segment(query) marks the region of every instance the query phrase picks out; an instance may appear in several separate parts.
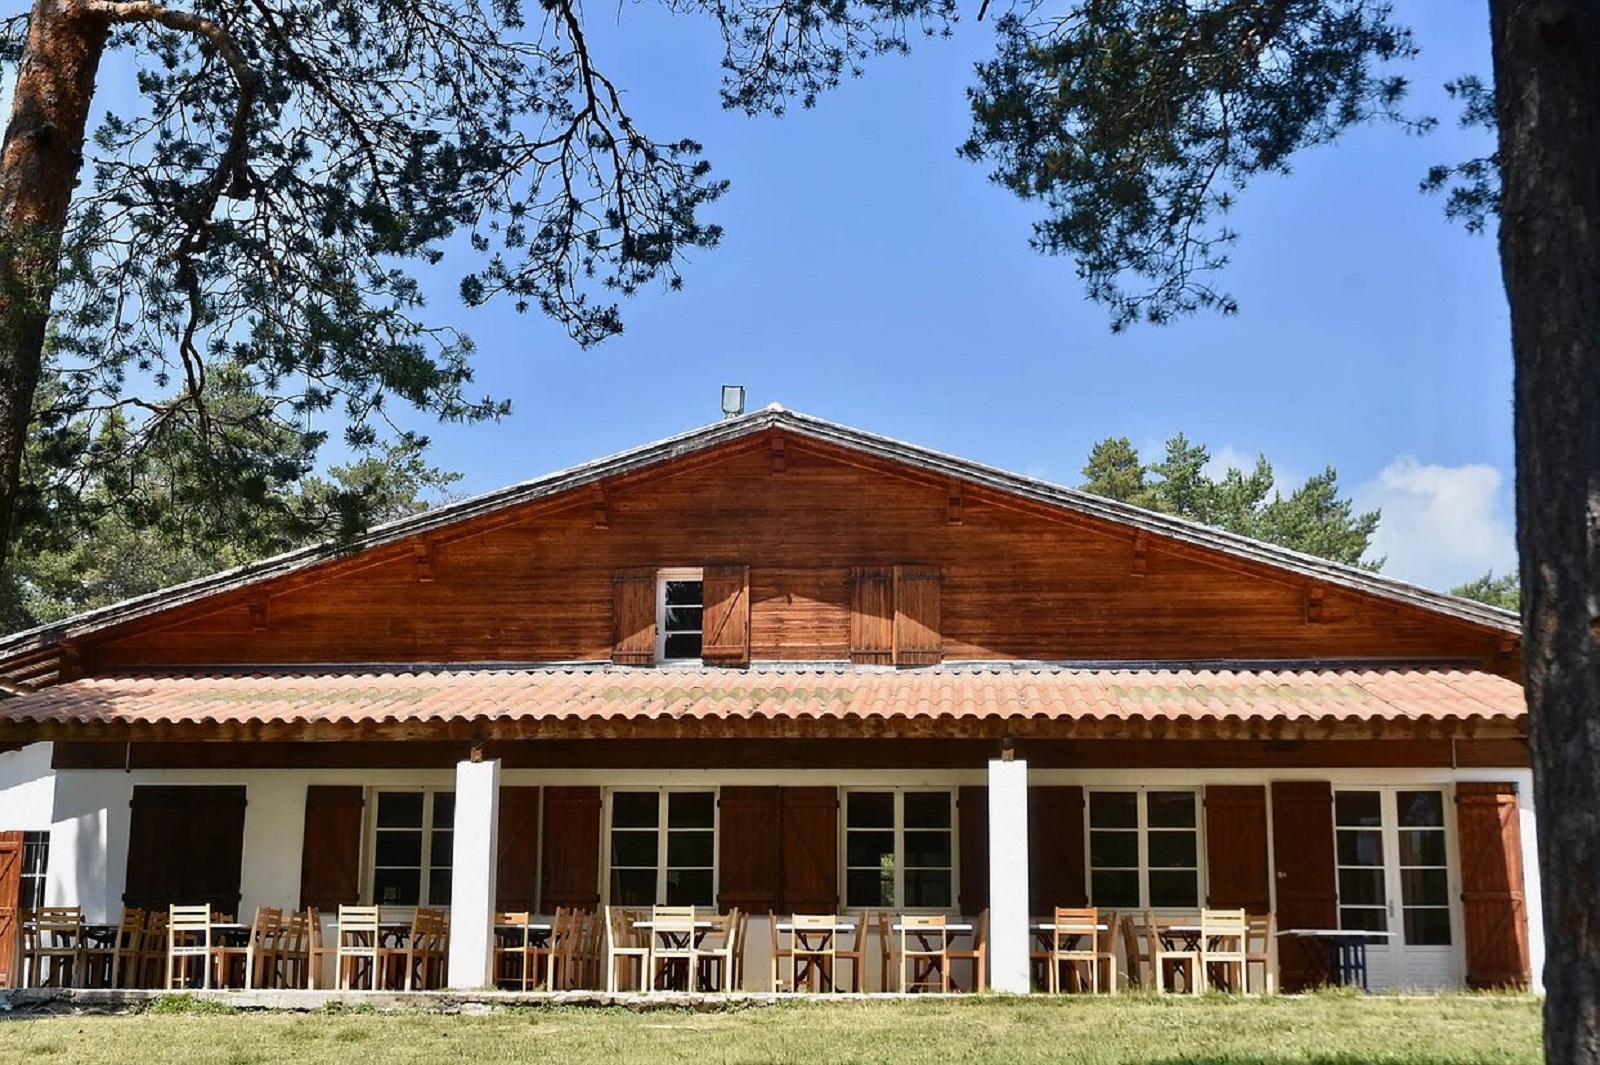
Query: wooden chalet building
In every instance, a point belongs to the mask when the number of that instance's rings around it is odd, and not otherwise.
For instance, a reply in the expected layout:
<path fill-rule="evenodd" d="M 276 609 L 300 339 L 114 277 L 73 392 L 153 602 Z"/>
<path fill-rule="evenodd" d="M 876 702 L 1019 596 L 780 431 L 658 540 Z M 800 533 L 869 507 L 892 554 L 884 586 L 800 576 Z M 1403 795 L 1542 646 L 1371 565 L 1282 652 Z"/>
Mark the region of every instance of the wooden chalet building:
<path fill-rule="evenodd" d="M 115 920 L 121 906 L 209 900 L 227 910 L 351 903 L 452 906 L 451 984 L 486 983 L 490 910 L 672 902 L 789 913 L 883 908 L 991 912 L 993 984 L 1026 990 L 1029 913 L 1085 902 L 1118 910 L 1216 905 L 1275 911 L 1280 928 L 1388 928 L 1395 936 L 1370 952 L 1373 986 L 1528 985 L 1541 960 L 1534 822 L 1517 619 L 1500 610 L 774 407 L 373 529 L 353 551 L 302 550 L 0 640 L 0 865 L 25 875 L 0 878 L 0 959 L 16 904 L 81 905 L 88 920 Z M 751 934 L 750 986 L 765 986 L 765 932 Z M 1283 980 L 1291 987 L 1318 963 L 1284 947 Z"/>

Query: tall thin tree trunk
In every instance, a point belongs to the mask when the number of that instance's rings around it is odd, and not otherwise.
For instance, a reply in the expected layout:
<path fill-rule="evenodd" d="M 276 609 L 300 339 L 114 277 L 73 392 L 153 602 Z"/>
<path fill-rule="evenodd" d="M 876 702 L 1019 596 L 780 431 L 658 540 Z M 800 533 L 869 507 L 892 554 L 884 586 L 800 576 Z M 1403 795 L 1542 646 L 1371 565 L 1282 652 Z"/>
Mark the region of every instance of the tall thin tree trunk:
<path fill-rule="evenodd" d="M 1550 1063 L 1600 1062 L 1600 0 L 1490 0 L 1503 191 L 1500 243 L 1504 280 L 1510 304 L 1515 368 L 1516 491 L 1523 600 L 1525 682 L 1529 706 L 1546 939 L 1545 1048 Z"/>
<path fill-rule="evenodd" d="M 36 0 L 17 80 L 12 112 L 0 150 L 0 564 L 4 563 L 9 545 L 21 461 L 40 373 L 49 311 L 70 202 L 82 162 L 87 120 L 97 72 L 110 27 L 103 18 L 85 16 L 66 0 Z"/>

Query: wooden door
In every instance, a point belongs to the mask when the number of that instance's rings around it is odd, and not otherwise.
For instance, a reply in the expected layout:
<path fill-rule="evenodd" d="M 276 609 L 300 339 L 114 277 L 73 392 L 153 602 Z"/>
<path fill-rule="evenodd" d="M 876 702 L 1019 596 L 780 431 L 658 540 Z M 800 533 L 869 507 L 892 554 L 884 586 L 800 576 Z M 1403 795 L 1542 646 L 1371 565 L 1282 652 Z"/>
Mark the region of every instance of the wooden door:
<path fill-rule="evenodd" d="M 1277 923 L 1279 929 L 1330 929 L 1338 926 L 1335 868 L 1332 783 L 1321 781 L 1274 782 L 1271 787 Z M 1281 986 L 1286 991 L 1296 991 L 1325 981 L 1327 965 L 1323 951 L 1317 944 L 1294 937 L 1282 937 L 1279 952 Z"/>
<path fill-rule="evenodd" d="M 124 906 L 160 910 L 174 904 L 209 904 L 220 913 L 237 914 L 240 901 L 246 795 L 244 786 L 136 786 L 133 793 Z"/>
<path fill-rule="evenodd" d="M 0 989 L 19 986 L 20 929 L 19 919 L 24 843 L 24 834 L 20 832 L 0 832 Z"/>

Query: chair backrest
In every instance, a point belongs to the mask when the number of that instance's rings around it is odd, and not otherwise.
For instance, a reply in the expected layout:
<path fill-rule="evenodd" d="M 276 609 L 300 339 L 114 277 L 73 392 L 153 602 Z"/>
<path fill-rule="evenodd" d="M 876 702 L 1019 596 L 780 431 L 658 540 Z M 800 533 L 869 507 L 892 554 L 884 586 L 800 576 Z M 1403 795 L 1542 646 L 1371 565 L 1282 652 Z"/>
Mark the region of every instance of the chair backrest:
<path fill-rule="evenodd" d="M 34 912 L 33 929 L 36 944 L 47 948 L 54 946 L 76 946 L 83 924 L 81 907 L 42 907 Z"/>
<path fill-rule="evenodd" d="M 1103 930 L 1097 932 L 1096 939 L 1096 949 L 1099 954 L 1113 954 L 1121 926 L 1124 922 L 1122 915 L 1115 911 L 1103 911 L 1100 915 L 1099 924 L 1104 926 Z"/>
<path fill-rule="evenodd" d="M 1134 915 L 1124 914 L 1119 921 L 1129 986 L 1143 986 L 1143 975 L 1142 968 L 1144 956 L 1140 941 L 1139 923 Z"/>
<path fill-rule="evenodd" d="M 140 949 L 147 919 L 146 910 L 134 907 L 124 907 L 121 917 L 116 942 L 117 953 L 128 954 Z"/>
<path fill-rule="evenodd" d="M 1101 922 L 1098 907 L 1055 907 L 1053 915 L 1052 950 L 1058 954 L 1066 950 L 1082 951 L 1086 948 L 1080 945 L 1068 946 L 1064 944 L 1081 944 L 1081 937 L 1086 935 L 1090 937 L 1088 950 L 1093 950 L 1098 941 L 1098 926 Z"/>
<path fill-rule="evenodd" d="M 986 907 L 980 914 L 976 926 L 973 943 L 974 951 L 985 952 L 989 936 L 990 911 Z"/>
<path fill-rule="evenodd" d="M 1276 931 L 1274 913 L 1248 914 L 1247 919 L 1247 929 L 1246 949 L 1254 954 L 1266 955 L 1273 944 Z"/>
<path fill-rule="evenodd" d="M 653 931 L 659 934 L 664 931 L 679 932 L 693 931 L 696 918 L 695 906 L 654 906 L 651 918 Z"/>
<path fill-rule="evenodd" d="M 1246 912 L 1242 909 L 1208 909 L 1201 909 L 1200 920 L 1203 941 L 1219 938 L 1235 940 L 1238 948 L 1242 949 L 1249 928 Z"/>
<path fill-rule="evenodd" d="M 947 916 L 943 914 L 904 914 L 899 917 L 901 950 L 903 954 L 945 953 L 948 949 Z M 914 943 L 908 943 L 908 939 L 915 939 Z"/>
<path fill-rule="evenodd" d="M 378 906 L 350 906 L 341 904 L 338 913 L 338 942 L 340 947 L 354 946 L 371 947 L 375 945 L 379 930 L 380 916 Z"/>
<path fill-rule="evenodd" d="M 212 917 L 209 905 L 189 906 L 170 905 L 168 911 L 168 927 L 170 932 L 186 932 L 203 931 L 209 934 Z"/>
<path fill-rule="evenodd" d="M 302 957 L 307 954 L 310 943 L 308 913 L 300 911 L 291 911 L 284 918 L 279 939 L 279 948 L 288 955 L 294 957 Z"/>
<path fill-rule="evenodd" d="M 258 907 L 254 916 L 250 932 L 250 941 L 253 945 L 262 946 L 275 943 L 283 927 L 283 912 L 280 908 Z"/>
<path fill-rule="evenodd" d="M 525 949 L 528 943 L 530 934 L 531 913 L 524 911 L 496 911 L 493 916 L 493 922 L 497 929 L 513 929 L 510 946 L 520 949 Z"/>

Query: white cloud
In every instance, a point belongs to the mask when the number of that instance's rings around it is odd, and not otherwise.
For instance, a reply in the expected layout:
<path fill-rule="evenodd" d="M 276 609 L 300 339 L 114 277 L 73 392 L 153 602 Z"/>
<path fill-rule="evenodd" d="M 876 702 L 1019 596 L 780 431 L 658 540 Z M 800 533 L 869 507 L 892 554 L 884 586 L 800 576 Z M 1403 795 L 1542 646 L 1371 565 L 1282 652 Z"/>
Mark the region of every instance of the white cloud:
<path fill-rule="evenodd" d="M 1514 570 L 1517 562 L 1510 503 L 1502 489 L 1504 478 L 1499 469 L 1482 463 L 1451 467 L 1422 463 L 1412 455 L 1399 455 L 1376 478 L 1357 487 L 1352 493 L 1360 511 L 1381 508 L 1382 516 L 1369 556 L 1387 556 L 1383 573 L 1442 591 L 1471 580 L 1491 569 L 1498 573 Z"/>

